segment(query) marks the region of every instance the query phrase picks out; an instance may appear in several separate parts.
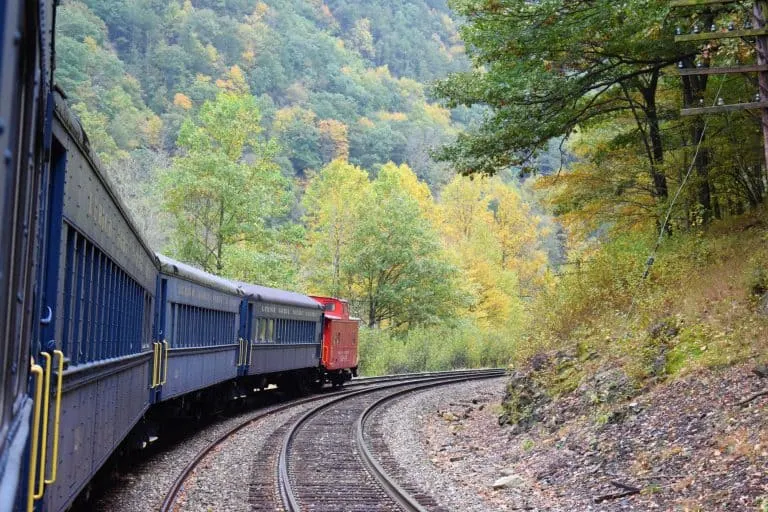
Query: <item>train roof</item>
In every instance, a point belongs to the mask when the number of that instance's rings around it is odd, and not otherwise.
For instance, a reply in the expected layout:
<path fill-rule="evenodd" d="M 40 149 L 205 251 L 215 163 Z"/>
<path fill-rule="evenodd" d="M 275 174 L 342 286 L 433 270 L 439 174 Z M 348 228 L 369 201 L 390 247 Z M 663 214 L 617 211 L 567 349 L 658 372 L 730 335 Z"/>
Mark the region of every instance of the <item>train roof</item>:
<path fill-rule="evenodd" d="M 103 184 L 107 193 L 115 204 L 117 209 L 126 222 L 130 230 L 134 233 L 145 252 L 150 258 L 153 252 L 146 240 L 144 233 L 138 226 L 128 208 L 120 195 L 116 193 L 117 189 L 112 180 L 103 169 L 100 161 L 91 146 L 87 135 L 78 116 L 67 105 L 66 96 L 62 90 L 56 87 L 53 94 L 54 108 L 54 115 L 58 120 L 63 128 L 68 133 L 92 168 L 94 173 Z"/>
<path fill-rule="evenodd" d="M 275 303 L 316 309 L 321 310 L 322 306 L 320 303 L 305 295 L 296 292 L 292 292 L 263 286 L 245 283 L 238 283 L 245 295 L 251 296 L 258 300 Z"/>
<path fill-rule="evenodd" d="M 175 260 L 161 254 L 155 253 L 161 272 L 170 275 L 175 275 L 188 280 L 235 295 L 248 296 L 261 301 L 322 310 L 322 305 L 318 302 L 309 297 L 296 292 L 287 291 L 264 286 L 229 280 L 209 273 L 187 264 Z"/>
<path fill-rule="evenodd" d="M 158 253 L 155 253 L 161 272 L 170 275 L 174 275 L 193 282 L 228 293 L 239 296 L 244 295 L 238 283 L 226 279 L 209 273 L 187 264 L 178 261 Z"/>

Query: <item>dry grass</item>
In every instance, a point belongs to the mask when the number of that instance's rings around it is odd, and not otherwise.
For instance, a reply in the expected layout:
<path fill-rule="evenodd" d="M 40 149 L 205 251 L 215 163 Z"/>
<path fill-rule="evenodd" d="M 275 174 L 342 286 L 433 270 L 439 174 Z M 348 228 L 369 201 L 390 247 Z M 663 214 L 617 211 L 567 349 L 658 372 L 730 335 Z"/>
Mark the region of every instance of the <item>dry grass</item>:
<path fill-rule="evenodd" d="M 665 241 L 648 280 L 642 282 L 639 278 L 653 238 L 636 234 L 623 234 L 593 250 L 578 272 L 565 276 L 550 290 L 539 297 L 532 307 L 534 322 L 531 337 L 517 353 L 518 360 L 526 359 L 536 352 L 551 350 L 567 350 L 600 355 L 596 360 L 583 361 L 579 374 L 587 374 L 603 366 L 618 365 L 640 383 L 648 379 L 672 379 L 707 368 L 725 367 L 747 361 L 768 361 L 768 314 L 759 311 L 758 298 L 751 293 L 768 283 L 768 214 L 760 213 L 715 223 L 705 232 L 678 235 Z M 649 334 L 660 321 L 675 327 L 674 334 L 658 336 Z M 568 390 L 559 377 L 552 380 L 553 394 Z"/>

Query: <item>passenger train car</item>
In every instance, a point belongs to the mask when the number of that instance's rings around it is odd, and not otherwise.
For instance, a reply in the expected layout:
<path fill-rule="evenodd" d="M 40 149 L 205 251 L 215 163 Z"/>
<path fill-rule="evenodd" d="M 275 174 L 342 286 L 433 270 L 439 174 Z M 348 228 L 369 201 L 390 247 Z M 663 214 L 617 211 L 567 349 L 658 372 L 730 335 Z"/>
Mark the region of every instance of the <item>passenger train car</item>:
<path fill-rule="evenodd" d="M 60 94 L 51 87 L 54 11 L 52 1 L 0 0 L 0 135 L 6 171 L 0 181 L 0 468 L 0 510 L 60 511 L 68 508 L 115 450 L 145 445 L 162 417 L 200 417 L 271 384 L 299 393 L 328 382 L 338 386 L 357 369 L 357 323 L 349 319 L 346 302 L 332 298 L 316 297 L 224 279 L 153 252 L 143 239 L 90 148 L 88 137 Z"/>
<path fill-rule="evenodd" d="M 0 511 L 26 506 L 26 485 L 30 462 L 36 458 L 30 453 L 31 423 L 39 409 L 35 409 L 35 392 L 30 396 L 28 387 L 30 376 L 39 381 L 42 371 L 37 361 L 30 361 L 30 354 L 38 352 L 31 345 L 37 325 L 36 278 L 34 267 L 40 248 L 37 227 L 37 218 L 43 172 L 47 165 L 47 141 L 50 104 L 49 94 L 52 78 L 52 37 L 53 2 L 26 2 L 19 0 L 0 1 L 0 144 L 2 173 L 0 179 Z"/>

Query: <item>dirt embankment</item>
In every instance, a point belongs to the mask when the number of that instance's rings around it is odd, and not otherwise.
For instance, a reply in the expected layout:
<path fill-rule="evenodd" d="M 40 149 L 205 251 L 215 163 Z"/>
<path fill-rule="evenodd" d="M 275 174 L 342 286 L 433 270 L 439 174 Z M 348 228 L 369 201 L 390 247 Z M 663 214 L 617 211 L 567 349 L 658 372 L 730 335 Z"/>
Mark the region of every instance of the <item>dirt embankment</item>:
<path fill-rule="evenodd" d="M 741 511 L 768 512 L 768 395 L 759 395 L 768 388 L 766 369 L 751 363 L 723 370 L 704 370 L 671 383 L 662 383 L 646 390 L 634 390 L 620 371 L 605 370 L 582 382 L 578 388 L 555 399 L 548 398 L 535 379 L 536 369 L 515 373 L 509 381 L 504 412 L 489 404 L 468 413 L 467 404 L 458 402 L 449 409 L 430 414 L 424 428 L 432 462 L 447 473 L 459 475 L 478 489 L 491 510 L 522 510 L 575 511 L 598 510 Z M 499 426 L 499 415 L 507 423 Z"/>

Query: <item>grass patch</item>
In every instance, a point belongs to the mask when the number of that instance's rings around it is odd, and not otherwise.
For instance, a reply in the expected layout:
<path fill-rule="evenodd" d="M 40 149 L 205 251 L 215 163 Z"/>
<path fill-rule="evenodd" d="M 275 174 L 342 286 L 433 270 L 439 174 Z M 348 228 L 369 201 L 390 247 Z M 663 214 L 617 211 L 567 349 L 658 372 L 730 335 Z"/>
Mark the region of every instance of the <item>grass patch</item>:
<path fill-rule="evenodd" d="M 556 395 L 573 391 L 584 378 L 609 365 L 622 368 L 640 389 L 649 381 L 674 379 L 702 369 L 723 367 L 750 360 L 765 361 L 768 353 L 768 314 L 765 295 L 768 290 L 768 219 L 763 213 L 714 223 L 705 231 L 678 234 L 664 241 L 648 278 L 640 279 L 655 237 L 643 233 L 623 233 L 610 240 L 586 244 L 570 256 L 580 261 L 531 304 L 531 315 L 534 320 L 527 342 L 515 354 L 519 365 L 536 353 L 564 351 L 577 352 L 579 359 L 577 368 L 562 368 L 552 373 L 545 383 L 549 394 Z"/>

